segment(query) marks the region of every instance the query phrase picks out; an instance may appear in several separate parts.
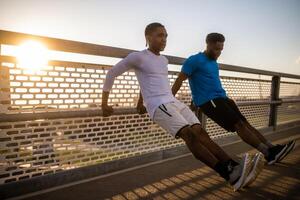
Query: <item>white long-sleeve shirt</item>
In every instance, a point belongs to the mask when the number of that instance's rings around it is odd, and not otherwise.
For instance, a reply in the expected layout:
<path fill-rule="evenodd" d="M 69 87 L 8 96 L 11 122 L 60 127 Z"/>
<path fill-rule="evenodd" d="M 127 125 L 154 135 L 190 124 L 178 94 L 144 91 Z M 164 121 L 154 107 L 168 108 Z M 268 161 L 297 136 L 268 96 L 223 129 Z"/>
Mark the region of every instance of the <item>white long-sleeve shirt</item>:
<path fill-rule="evenodd" d="M 173 96 L 169 82 L 168 77 L 168 61 L 166 57 L 161 55 L 156 55 L 147 49 L 142 51 L 130 53 L 127 57 L 122 60 L 110 69 L 106 76 L 106 79 L 104 83 L 103 91 L 110 91 L 116 77 L 131 69 L 135 71 L 141 90 L 145 106 L 149 114 L 151 119 L 153 119 L 154 113 L 157 108 L 162 104 L 177 101 L 177 99 Z"/>

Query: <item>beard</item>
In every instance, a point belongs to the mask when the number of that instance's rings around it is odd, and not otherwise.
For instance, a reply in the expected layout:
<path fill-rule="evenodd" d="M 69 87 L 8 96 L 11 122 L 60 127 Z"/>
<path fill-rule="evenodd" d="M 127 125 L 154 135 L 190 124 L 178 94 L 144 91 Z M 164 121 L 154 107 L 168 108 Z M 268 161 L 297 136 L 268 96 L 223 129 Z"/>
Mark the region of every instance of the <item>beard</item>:
<path fill-rule="evenodd" d="M 212 53 L 208 52 L 206 52 L 207 57 L 212 60 L 216 60 L 215 61 L 219 58 L 218 57 L 216 58 Z"/>

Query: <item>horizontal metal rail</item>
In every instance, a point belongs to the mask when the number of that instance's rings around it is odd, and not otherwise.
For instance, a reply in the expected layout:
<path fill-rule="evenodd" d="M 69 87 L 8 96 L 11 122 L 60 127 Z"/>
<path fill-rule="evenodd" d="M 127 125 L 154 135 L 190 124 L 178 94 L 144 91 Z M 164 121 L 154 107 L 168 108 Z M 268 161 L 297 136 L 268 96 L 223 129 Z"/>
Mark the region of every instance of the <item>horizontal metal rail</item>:
<path fill-rule="evenodd" d="M 51 112 L 51 111 L 46 112 L 40 111 L 35 110 L 34 113 L 18 113 L 4 114 L 0 114 L 0 122 L 6 122 L 27 121 L 45 119 L 58 119 L 71 118 L 86 117 L 90 117 L 103 116 L 102 114 L 102 110 L 99 108 L 95 108 L 97 109 L 75 110 L 69 111 L 65 110 L 59 111 L 55 111 Z M 271 101 L 267 100 L 247 101 L 243 101 L 237 102 L 238 107 L 239 106 L 243 106 L 264 105 L 279 105 L 283 103 L 299 103 L 300 99 L 293 99 L 289 100 L 285 100 Z M 134 114 L 138 114 L 135 108 L 115 108 L 113 116 L 114 115 L 121 115 Z"/>
<path fill-rule="evenodd" d="M 46 46 L 49 50 L 53 50 L 67 52 L 84 54 L 109 57 L 122 58 L 126 57 L 130 52 L 136 52 L 133 50 L 122 48 L 113 47 L 82 42 L 67 40 L 48 37 L 34 35 L 15 32 L 0 30 L 0 44 L 11 45 L 19 45 L 28 40 L 34 40 L 40 42 Z M 167 56 L 171 64 L 182 64 L 185 59 L 180 57 L 172 56 Z"/>
<path fill-rule="evenodd" d="M 80 68 L 84 68 L 86 67 L 96 69 L 109 69 L 113 66 L 111 65 L 100 64 L 90 63 L 78 62 L 66 61 L 54 60 L 50 60 L 49 59 L 48 64 L 52 66 L 57 66 L 61 65 L 67 67 Z M 236 80 L 244 80 L 264 82 L 270 82 L 271 84 L 271 80 L 262 79 L 254 78 L 237 77 L 231 76 L 220 76 L 223 78 L 228 78 Z M 10 56 L 0 55 L 0 62 L 15 63 L 17 63 L 17 58 L 13 56 Z M 300 82 L 293 82 L 281 81 L 281 83 L 294 84 L 300 84 Z M 170 70 L 169 73 L 172 74 L 178 74 L 178 71 L 174 70 Z"/>
<path fill-rule="evenodd" d="M 112 67 L 111 65 L 107 65 L 103 64 L 99 65 L 100 64 L 89 63 L 75 62 L 69 61 L 51 60 L 49 60 L 48 63 L 48 65 L 57 66 L 62 65 L 66 67 L 79 68 L 84 68 L 88 66 L 88 68 L 99 69 L 108 69 Z M 15 63 L 17 63 L 17 58 L 12 56 L 8 56 L 0 55 L 0 62 Z"/>
<path fill-rule="evenodd" d="M 0 44 L 9 45 L 19 45 L 23 42 L 27 40 L 35 40 L 40 42 L 46 45 L 49 50 L 53 50 L 67 52 L 84 54 L 109 57 L 122 58 L 126 57 L 129 53 L 137 51 L 133 50 L 121 48 L 107 46 L 81 42 L 47 37 L 22 33 L 0 30 Z M 276 76 L 290 78 L 300 79 L 300 75 L 289 74 L 285 73 L 275 72 L 264 70 L 255 69 L 237 66 L 225 64 L 220 64 L 220 69 L 228 71 L 245 73 L 266 75 L 271 76 Z M 165 55 L 168 59 L 170 64 L 181 65 L 185 62 L 185 58 L 173 56 Z"/>

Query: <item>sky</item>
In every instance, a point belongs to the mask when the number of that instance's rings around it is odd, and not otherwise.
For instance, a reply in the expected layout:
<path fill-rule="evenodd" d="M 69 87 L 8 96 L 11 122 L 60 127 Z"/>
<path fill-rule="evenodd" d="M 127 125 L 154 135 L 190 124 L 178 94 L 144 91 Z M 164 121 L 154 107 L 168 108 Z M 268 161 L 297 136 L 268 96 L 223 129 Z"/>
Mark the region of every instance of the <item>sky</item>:
<path fill-rule="evenodd" d="M 0 0 L 0 29 L 5 30 L 35 34 L 65 39 L 139 50 L 145 49 L 144 29 L 146 25 L 152 22 L 159 22 L 165 25 L 168 32 L 168 44 L 163 54 L 187 57 L 205 49 L 205 36 L 211 32 L 220 32 L 226 36 L 225 46 L 219 62 L 234 65 L 300 75 L 300 0 L 216 0 L 212 1 L 206 0 L 175 0 L 171 1 L 163 0 L 105 0 L 25 0 Z"/>

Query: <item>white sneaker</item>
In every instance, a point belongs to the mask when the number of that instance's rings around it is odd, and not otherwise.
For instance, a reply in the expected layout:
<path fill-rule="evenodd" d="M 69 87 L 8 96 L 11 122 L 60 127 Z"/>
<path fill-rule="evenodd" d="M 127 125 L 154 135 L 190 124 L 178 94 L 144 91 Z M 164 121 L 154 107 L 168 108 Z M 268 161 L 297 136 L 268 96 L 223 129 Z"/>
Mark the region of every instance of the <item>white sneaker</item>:
<path fill-rule="evenodd" d="M 234 191 L 236 191 L 242 188 L 243 185 L 246 178 L 250 171 L 250 168 L 251 170 L 253 163 L 252 165 L 251 159 L 248 153 L 245 153 L 240 163 L 240 164 L 242 168 L 241 174 L 238 180 L 233 184 L 230 185 L 233 187 Z"/>
<path fill-rule="evenodd" d="M 252 160 L 253 165 L 251 170 L 250 171 L 244 182 L 243 187 L 246 187 L 253 183 L 258 176 L 261 172 L 263 170 L 264 164 L 264 155 L 261 153 L 256 153 Z"/>

